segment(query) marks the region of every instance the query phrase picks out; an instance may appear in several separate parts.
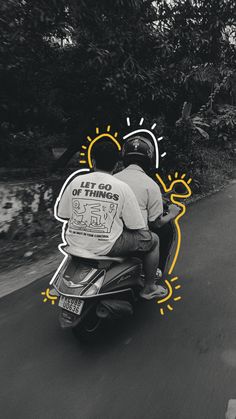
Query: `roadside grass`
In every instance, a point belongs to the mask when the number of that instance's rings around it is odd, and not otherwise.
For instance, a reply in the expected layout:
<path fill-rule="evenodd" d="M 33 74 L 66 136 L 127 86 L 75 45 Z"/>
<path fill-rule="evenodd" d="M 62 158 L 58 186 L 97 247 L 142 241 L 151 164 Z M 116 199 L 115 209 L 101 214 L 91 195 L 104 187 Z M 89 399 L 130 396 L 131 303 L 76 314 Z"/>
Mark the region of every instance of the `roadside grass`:
<path fill-rule="evenodd" d="M 201 150 L 201 158 L 199 162 L 196 162 L 196 169 L 191 170 L 191 176 L 193 179 L 192 187 L 193 189 L 193 194 L 208 194 L 217 190 L 223 186 L 231 179 L 236 175 L 236 157 L 232 155 L 227 151 L 218 150 L 210 149 Z"/>

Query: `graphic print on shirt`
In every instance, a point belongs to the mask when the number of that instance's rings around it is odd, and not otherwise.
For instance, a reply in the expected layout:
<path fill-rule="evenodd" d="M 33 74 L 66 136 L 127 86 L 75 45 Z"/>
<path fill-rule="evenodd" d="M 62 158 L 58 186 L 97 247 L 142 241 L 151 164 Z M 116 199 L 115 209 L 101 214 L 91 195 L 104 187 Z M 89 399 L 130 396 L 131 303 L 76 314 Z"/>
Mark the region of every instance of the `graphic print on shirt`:
<path fill-rule="evenodd" d="M 69 226 L 69 230 L 73 230 L 77 232 L 100 233 L 110 233 L 114 219 L 116 215 L 118 204 L 107 201 L 103 201 L 94 199 L 78 198 L 73 198 L 72 201 L 72 215 Z"/>

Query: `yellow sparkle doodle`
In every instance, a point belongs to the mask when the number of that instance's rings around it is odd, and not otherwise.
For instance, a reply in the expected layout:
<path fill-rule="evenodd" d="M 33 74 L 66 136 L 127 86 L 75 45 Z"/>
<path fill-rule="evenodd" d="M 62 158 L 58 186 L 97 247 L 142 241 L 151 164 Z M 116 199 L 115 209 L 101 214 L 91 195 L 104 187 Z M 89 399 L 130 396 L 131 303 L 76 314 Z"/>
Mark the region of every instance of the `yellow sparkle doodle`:
<path fill-rule="evenodd" d="M 174 176 L 174 180 L 172 180 L 172 176 L 168 174 L 168 178 L 171 183 L 169 187 L 167 187 L 160 175 L 156 174 L 156 178 L 162 187 L 165 193 L 173 191 L 170 196 L 170 199 L 172 203 L 177 205 L 182 209 L 174 221 L 176 227 L 177 235 L 177 244 L 174 256 L 169 269 L 168 275 L 172 275 L 172 273 L 176 264 L 181 244 L 181 230 L 179 224 L 180 218 L 184 215 L 186 211 L 186 206 L 178 199 L 185 199 L 191 196 L 192 192 L 189 185 L 192 181 L 191 177 L 187 182 L 185 179 L 186 174 L 184 174 L 179 178 L 178 172 L 175 172 Z M 179 289 L 182 287 L 179 285 L 174 285 L 173 283 L 178 280 L 177 276 L 165 281 L 165 283 L 169 291 L 168 295 L 164 298 L 156 302 L 161 305 L 160 310 L 161 315 L 164 315 L 164 310 L 163 305 L 168 302 L 167 307 L 168 311 L 173 311 L 173 307 L 169 303 L 172 298 L 174 302 L 181 300 L 181 296 L 174 297 L 174 291 Z M 185 188 L 186 192 L 182 193 L 178 193 L 174 191 L 174 187 L 178 184 L 178 185 L 182 184 Z"/>
<path fill-rule="evenodd" d="M 92 148 L 95 143 L 100 140 L 108 139 L 114 142 L 116 145 L 119 151 L 121 151 L 121 146 L 118 140 L 117 141 L 118 133 L 119 132 L 115 132 L 113 136 L 110 132 L 112 126 L 108 125 L 106 131 L 107 132 L 100 133 L 100 131 L 98 127 L 96 127 L 96 132 L 97 136 L 93 139 L 89 136 L 87 136 L 87 140 L 89 143 L 89 145 L 82 145 L 82 150 L 80 153 L 81 160 L 79 161 L 81 165 L 87 164 L 91 170 L 92 166 L 92 162 L 91 155 Z"/>
<path fill-rule="evenodd" d="M 54 305 L 56 300 L 57 300 L 57 298 L 59 297 L 50 295 L 50 289 L 48 288 L 47 287 L 46 291 L 41 292 L 41 296 L 42 295 L 46 297 L 43 299 L 44 304 L 45 303 L 48 301 L 51 301 L 51 304 Z"/>

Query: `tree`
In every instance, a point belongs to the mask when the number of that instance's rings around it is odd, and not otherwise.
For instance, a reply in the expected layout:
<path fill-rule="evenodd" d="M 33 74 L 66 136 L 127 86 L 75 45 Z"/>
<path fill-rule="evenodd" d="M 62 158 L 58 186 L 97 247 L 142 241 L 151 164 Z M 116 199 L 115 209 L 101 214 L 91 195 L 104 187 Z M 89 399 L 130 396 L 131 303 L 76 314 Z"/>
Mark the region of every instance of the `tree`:
<path fill-rule="evenodd" d="M 168 132 L 171 136 L 185 100 L 193 104 L 193 112 L 197 111 L 205 104 L 207 108 L 212 107 L 219 94 L 233 90 L 233 82 L 235 75 L 235 2 L 227 0 L 214 0 L 210 3 L 203 0 L 152 1 L 148 0 L 52 0 L 40 0 L 36 2 L 32 0 L 9 0 L 0 5 L 1 18 L 0 23 L 0 52 L 1 56 L 0 81 L 3 87 L 0 114 L 0 119 L 4 130 L 7 123 L 10 131 L 37 131 L 42 136 L 63 134 L 66 139 L 67 149 L 64 155 L 57 161 L 56 166 L 64 165 L 80 147 L 85 137 L 96 124 L 100 125 L 108 122 L 122 128 L 121 123 L 127 115 L 142 116 L 151 121 L 161 117 Z"/>

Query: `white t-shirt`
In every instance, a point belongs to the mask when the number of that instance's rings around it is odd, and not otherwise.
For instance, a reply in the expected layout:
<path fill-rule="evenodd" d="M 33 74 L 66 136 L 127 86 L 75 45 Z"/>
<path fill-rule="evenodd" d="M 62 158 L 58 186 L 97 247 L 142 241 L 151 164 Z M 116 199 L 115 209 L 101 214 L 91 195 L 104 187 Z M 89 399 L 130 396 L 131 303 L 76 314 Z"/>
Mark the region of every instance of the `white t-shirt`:
<path fill-rule="evenodd" d="M 159 187 L 157 183 L 147 175 L 139 165 L 131 164 L 126 168 L 122 171 L 116 174 L 115 177 L 120 180 L 128 184 L 134 193 L 136 197 L 138 202 L 145 222 L 146 228 L 148 228 L 148 223 L 156 220 L 159 216 L 163 214 L 163 202 L 161 192 Z"/>
<path fill-rule="evenodd" d="M 121 234 L 124 226 L 129 229 L 135 230 L 145 228 L 145 224 L 137 201 L 134 194 L 128 185 L 109 174 L 102 172 L 95 172 L 77 176 L 72 180 L 63 193 L 57 209 L 57 215 L 61 218 L 69 220 L 66 232 L 66 240 L 69 246 L 75 249 L 77 248 L 87 250 L 97 255 L 106 255 L 110 251 L 114 244 Z"/>

